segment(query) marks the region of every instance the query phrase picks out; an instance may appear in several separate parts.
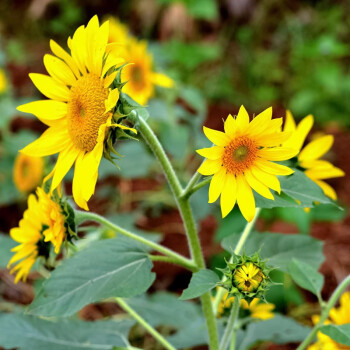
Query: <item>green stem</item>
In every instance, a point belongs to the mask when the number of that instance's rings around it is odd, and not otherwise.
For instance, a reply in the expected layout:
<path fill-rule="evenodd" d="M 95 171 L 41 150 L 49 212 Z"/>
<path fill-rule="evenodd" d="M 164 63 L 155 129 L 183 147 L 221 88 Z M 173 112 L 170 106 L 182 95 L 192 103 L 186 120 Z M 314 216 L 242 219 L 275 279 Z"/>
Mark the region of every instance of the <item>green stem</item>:
<path fill-rule="evenodd" d="M 188 198 L 197 191 L 208 184 L 209 184 L 212 178 L 213 177 L 206 177 L 204 180 L 190 187 L 185 187 L 187 188 L 183 191 L 182 198 Z"/>
<path fill-rule="evenodd" d="M 230 340 L 232 332 L 233 332 L 238 315 L 240 303 L 240 297 L 235 297 L 234 300 L 229 318 L 223 336 L 221 340 L 219 349 L 222 350 L 226 350 Z"/>
<path fill-rule="evenodd" d="M 91 212 L 75 211 L 75 216 L 78 222 L 82 222 L 86 220 L 91 220 L 99 223 L 114 230 L 115 231 L 120 233 L 143 244 L 144 244 L 172 259 L 173 262 L 185 267 L 192 271 L 197 271 L 196 265 L 192 261 L 173 251 L 163 246 L 149 240 L 140 236 L 121 227 L 113 223 L 101 216 L 97 214 Z"/>
<path fill-rule="evenodd" d="M 116 301 L 124 311 L 125 311 L 131 316 L 141 325 L 160 343 L 167 349 L 170 350 L 176 350 L 176 348 L 171 345 L 164 337 L 145 320 L 122 299 L 120 298 L 115 298 Z"/>
<path fill-rule="evenodd" d="M 191 178 L 183 192 L 183 195 L 187 193 L 195 186 L 202 176 L 198 171 L 196 171 Z"/>
<path fill-rule="evenodd" d="M 237 329 L 235 328 L 232 333 L 231 341 L 230 346 L 230 350 L 235 350 L 236 343 Z"/>
<path fill-rule="evenodd" d="M 173 264 L 179 265 L 184 267 L 194 272 L 198 271 L 198 270 L 194 265 L 192 262 L 191 265 L 186 264 L 182 261 L 179 260 L 172 257 L 160 255 L 149 255 L 150 260 L 155 261 L 163 262 Z"/>
<path fill-rule="evenodd" d="M 329 314 L 331 310 L 334 306 L 338 300 L 339 298 L 350 284 L 350 275 L 348 275 L 339 285 L 333 293 L 330 298 L 322 312 L 319 321 L 314 327 L 305 340 L 301 343 L 297 349 L 298 350 L 305 350 L 310 343 L 312 342 L 316 335 L 319 329 L 324 323 L 328 317 Z"/>
<path fill-rule="evenodd" d="M 133 111 L 130 115 L 129 118 L 133 123 L 158 160 L 166 176 L 182 218 L 185 228 L 191 256 L 197 268 L 200 269 L 205 268 L 205 262 L 203 257 L 199 239 L 191 208 L 189 203 L 189 199 L 185 197 L 182 197 L 183 191 L 182 187 L 169 160 L 166 155 L 164 149 L 151 129 L 141 116 L 138 116 L 137 112 Z M 204 315 L 206 319 L 209 337 L 209 346 L 211 350 L 218 350 L 218 339 L 216 323 L 211 303 L 211 296 L 209 292 L 201 296 L 201 301 Z M 195 175 L 192 183 L 196 183 L 197 175 Z"/>
<path fill-rule="evenodd" d="M 239 255 L 249 235 L 253 228 L 261 210 L 260 208 L 256 208 L 255 216 L 254 217 L 252 221 L 247 223 L 234 250 L 234 255 Z M 214 311 L 216 315 L 218 308 L 218 307 L 226 291 L 225 289 L 221 288 L 220 288 L 217 293 L 214 300 L 213 305 Z M 222 282 L 225 281 L 226 277 L 223 277 Z M 231 257 L 229 262 L 232 262 L 233 257 Z"/>

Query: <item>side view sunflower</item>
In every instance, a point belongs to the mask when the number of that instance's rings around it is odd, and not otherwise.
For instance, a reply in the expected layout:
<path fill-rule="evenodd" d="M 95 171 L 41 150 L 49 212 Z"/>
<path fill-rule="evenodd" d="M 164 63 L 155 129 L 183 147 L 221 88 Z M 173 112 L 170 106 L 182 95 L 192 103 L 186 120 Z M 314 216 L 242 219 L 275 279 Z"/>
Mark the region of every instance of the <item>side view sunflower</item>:
<path fill-rule="evenodd" d="M 283 165 L 272 162 L 281 161 L 294 157 L 298 152 L 290 147 L 280 146 L 291 136 L 291 132 L 281 132 L 282 118 L 272 119 L 272 108 L 268 108 L 250 121 L 249 116 L 245 108 L 242 105 L 236 118 L 229 115 L 224 123 L 224 132 L 218 131 L 206 127 L 202 127 L 207 138 L 214 143 L 214 147 L 197 150 L 200 155 L 207 158 L 197 171 L 201 174 L 206 176 L 213 175 L 209 189 L 209 203 L 215 202 L 220 195 L 221 212 L 223 219 L 234 208 L 236 201 L 246 221 L 251 221 L 255 214 L 255 201 L 252 189 L 264 197 L 274 201 L 274 197 L 269 188 L 279 193 L 281 189 L 277 175 L 292 175 L 293 170 Z"/>
<path fill-rule="evenodd" d="M 13 180 L 16 187 L 20 192 L 24 193 L 28 193 L 32 191 L 37 188 L 40 184 L 42 180 L 44 172 L 44 162 L 43 158 L 39 157 L 31 157 L 21 153 L 19 153 L 15 160 L 13 171 Z"/>
<path fill-rule="evenodd" d="M 73 196 L 77 204 L 82 208 L 88 210 L 87 202 L 93 194 L 98 176 L 98 168 L 103 152 L 105 136 L 108 129 L 112 127 L 117 127 L 137 131 L 112 122 L 113 110 L 119 98 L 119 90 L 111 88 L 117 73 L 114 68 L 121 66 L 124 60 L 108 53 L 109 22 L 105 22 L 100 26 L 97 16 L 93 16 L 87 26 L 80 26 L 75 32 L 72 38 L 68 39 L 69 54 L 53 40 L 50 41 L 50 47 L 55 56 L 48 54 L 44 56 L 44 63 L 49 75 L 32 73 L 29 75 L 35 86 L 49 99 L 30 103 L 17 107 L 20 111 L 33 114 L 49 127 L 38 139 L 20 151 L 24 154 L 32 156 L 41 157 L 59 153 L 55 167 L 48 178 L 52 178 L 51 191 L 57 187 L 75 162 L 75 170 L 73 182 Z"/>
<path fill-rule="evenodd" d="M 10 234 L 11 238 L 20 244 L 12 249 L 15 254 L 8 263 L 8 268 L 15 264 L 10 273 L 17 272 L 15 279 L 15 284 L 21 279 L 25 281 L 31 269 L 38 257 L 48 258 L 52 245 L 56 254 L 60 251 L 61 245 L 67 236 L 67 232 L 63 210 L 59 203 L 55 202 L 40 186 L 36 191 L 36 195 L 30 194 L 28 198 L 28 207 L 19 223 L 19 226 L 10 230 Z"/>
<path fill-rule="evenodd" d="M 307 176 L 322 188 L 324 194 L 334 200 L 336 200 L 337 196 L 335 190 L 323 180 L 332 178 L 341 177 L 345 175 L 344 171 L 332 165 L 329 161 L 321 159 L 331 148 L 335 138 L 331 135 L 322 136 L 312 141 L 302 149 L 303 144 L 313 125 L 314 121 L 313 116 L 309 115 L 302 120 L 297 126 L 290 111 L 287 110 L 284 131 L 288 132 L 292 132 L 291 138 L 284 142 L 283 146 L 293 148 L 299 152 L 298 159 L 298 163 L 304 170 L 305 175 Z"/>

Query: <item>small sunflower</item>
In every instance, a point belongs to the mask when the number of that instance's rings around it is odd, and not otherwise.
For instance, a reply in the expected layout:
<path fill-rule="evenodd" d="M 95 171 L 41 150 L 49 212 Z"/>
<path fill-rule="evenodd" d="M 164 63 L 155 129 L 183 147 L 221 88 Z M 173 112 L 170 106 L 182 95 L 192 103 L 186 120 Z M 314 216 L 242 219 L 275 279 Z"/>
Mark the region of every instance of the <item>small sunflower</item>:
<path fill-rule="evenodd" d="M 27 193 L 32 191 L 37 188 L 40 184 L 42 180 L 44 171 L 44 160 L 40 157 L 31 157 L 21 153 L 19 153 L 15 160 L 13 172 L 13 180 L 18 190 L 23 193 Z"/>
<path fill-rule="evenodd" d="M 266 278 L 261 270 L 252 262 L 248 262 L 243 265 L 235 270 L 233 276 L 233 282 L 237 289 L 241 291 L 246 293 L 255 292 L 258 288 L 262 281 Z"/>
<path fill-rule="evenodd" d="M 281 189 L 279 180 L 276 175 L 289 175 L 293 173 L 292 169 L 271 161 L 281 161 L 289 159 L 296 155 L 297 151 L 288 147 L 279 146 L 292 135 L 287 132 L 281 132 L 282 118 L 272 119 L 272 108 L 268 108 L 257 116 L 250 123 L 248 113 L 242 105 L 236 118 L 229 115 L 224 123 L 225 132 L 217 131 L 203 126 L 204 132 L 208 139 L 215 144 L 213 147 L 196 150 L 200 155 L 207 158 L 197 171 L 203 175 L 213 175 L 209 189 L 209 203 L 215 202 L 220 195 L 222 217 L 226 216 L 233 208 L 236 202 L 247 221 L 251 221 L 255 214 L 255 201 L 252 189 L 264 197 L 274 201 L 274 197 L 269 188 L 280 193 Z"/>
<path fill-rule="evenodd" d="M 155 85 L 169 88 L 173 86 L 174 84 L 173 80 L 161 73 L 157 73 L 153 71 L 153 58 L 151 54 L 147 52 L 147 41 L 140 41 L 130 36 L 122 50 L 117 46 L 117 51 L 129 64 L 124 67 L 122 73 L 122 80 L 128 83 L 123 87 L 123 91 L 131 97 L 138 103 L 142 105 L 146 104 L 150 98 L 154 95 Z"/>
<path fill-rule="evenodd" d="M 28 198 L 28 207 L 19 223 L 19 226 L 10 230 L 10 237 L 20 244 L 12 249 L 15 254 L 8 263 L 8 268 L 17 263 L 9 273 L 17 272 L 15 282 L 16 284 L 21 278 L 25 282 L 30 270 L 39 256 L 48 258 L 52 244 L 56 255 L 60 250 L 62 243 L 67 236 L 66 232 L 65 217 L 62 208 L 59 203 L 53 201 L 51 197 L 45 193 L 43 189 L 39 187 L 36 192 L 36 195 L 30 194 Z"/>
<path fill-rule="evenodd" d="M 6 91 L 7 87 L 7 82 L 6 77 L 4 72 L 0 67 L 0 95 Z"/>
<path fill-rule="evenodd" d="M 298 163 L 304 170 L 305 175 L 307 176 L 323 189 L 324 194 L 334 200 L 336 200 L 337 196 L 335 190 L 323 180 L 332 178 L 341 177 L 345 175 L 344 171 L 334 166 L 328 161 L 319 158 L 323 156 L 329 151 L 333 144 L 335 138 L 331 135 L 322 136 L 312 141 L 302 149 L 305 140 L 313 125 L 314 121 L 313 116 L 309 115 L 302 120 L 297 126 L 290 111 L 287 110 L 284 131 L 292 132 L 291 138 L 284 142 L 283 146 L 293 148 L 300 152 L 298 156 Z"/>
<path fill-rule="evenodd" d="M 44 56 L 44 64 L 50 76 L 42 74 L 31 73 L 30 77 L 35 85 L 49 100 L 36 101 L 17 107 L 20 111 L 33 114 L 50 127 L 40 137 L 20 151 L 25 154 L 40 157 L 60 153 L 55 166 L 48 178 L 52 177 L 51 190 L 55 190 L 75 162 L 75 172 L 73 182 L 73 196 L 77 204 L 88 211 L 87 202 L 93 194 L 98 176 L 98 169 L 103 153 L 104 143 L 107 130 L 112 127 L 117 127 L 137 131 L 112 122 L 113 110 L 119 98 L 119 90 L 111 87 L 118 72 L 114 70 L 124 62 L 122 58 L 108 54 L 109 23 L 105 22 L 100 26 L 97 16 L 94 16 L 86 27 L 82 26 L 77 29 L 72 38 L 68 39 L 69 54 L 51 39 L 50 46 L 55 56 L 48 54 Z"/>

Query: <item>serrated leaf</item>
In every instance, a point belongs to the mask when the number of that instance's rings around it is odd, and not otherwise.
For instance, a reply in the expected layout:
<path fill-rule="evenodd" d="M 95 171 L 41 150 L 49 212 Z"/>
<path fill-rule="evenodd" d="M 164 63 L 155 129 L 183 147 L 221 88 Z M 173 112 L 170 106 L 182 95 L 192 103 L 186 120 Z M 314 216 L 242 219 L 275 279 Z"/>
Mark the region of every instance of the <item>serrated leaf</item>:
<path fill-rule="evenodd" d="M 204 269 L 193 274 L 188 288 L 184 290 L 179 300 L 184 300 L 196 298 L 213 289 L 220 280 L 217 274 L 211 270 Z"/>
<path fill-rule="evenodd" d="M 290 261 L 294 258 L 309 264 L 315 268 L 318 269 L 324 260 L 323 249 L 323 243 L 320 241 L 309 236 L 293 234 L 261 233 L 253 232 L 249 237 L 244 246 L 245 255 L 252 255 L 259 250 L 261 259 L 268 259 L 268 264 L 277 268 L 285 272 L 289 273 L 288 268 Z M 239 234 L 235 234 L 226 238 L 221 242 L 224 249 L 231 253 L 239 240 Z"/>
<path fill-rule="evenodd" d="M 350 324 L 345 324 L 343 325 L 325 325 L 320 328 L 320 331 L 330 337 L 337 342 L 347 346 L 350 346 Z"/>
<path fill-rule="evenodd" d="M 128 346 L 127 338 L 130 329 L 134 322 L 126 320 L 120 321 L 107 321 L 87 322 L 75 320 L 55 321 L 49 321 L 31 316 L 16 314 L 0 314 L 0 345 L 6 348 L 18 348 L 25 350 L 65 350 L 69 349 L 84 350 L 111 350 L 116 346 Z"/>
<path fill-rule="evenodd" d="M 311 292 L 320 298 L 320 293 L 324 282 L 324 278 L 322 274 L 318 273 L 316 269 L 304 262 L 297 259 L 293 259 L 289 266 L 289 271 L 292 278 L 299 286 Z"/>
<path fill-rule="evenodd" d="M 41 290 L 27 311 L 31 314 L 46 316 L 70 316 L 86 305 L 95 302 L 111 297 L 130 297 L 141 294 L 147 290 L 154 281 L 155 274 L 151 272 L 152 264 L 147 255 L 139 246 L 123 238 L 118 238 L 97 242 L 92 246 L 75 254 L 72 258 L 65 260 L 57 269 L 53 271 L 49 279 L 44 282 Z"/>

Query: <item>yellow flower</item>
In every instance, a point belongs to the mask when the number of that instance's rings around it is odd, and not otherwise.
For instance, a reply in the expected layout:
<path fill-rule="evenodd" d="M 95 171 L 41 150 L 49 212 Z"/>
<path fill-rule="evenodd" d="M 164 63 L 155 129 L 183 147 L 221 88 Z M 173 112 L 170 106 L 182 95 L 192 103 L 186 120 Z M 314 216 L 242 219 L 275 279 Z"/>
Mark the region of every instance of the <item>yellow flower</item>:
<path fill-rule="evenodd" d="M 147 52 L 147 41 L 139 41 L 136 39 L 131 37 L 127 40 L 125 48 L 121 50 L 117 46 L 117 52 L 122 55 L 126 62 L 131 63 L 125 66 L 122 71 L 122 80 L 128 83 L 123 87 L 123 91 L 131 97 L 138 103 L 144 106 L 154 94 L 155 86 L 156 85 L 168 88 L 172 87 L 174 84 L 173 80 L 163 74 L 154 72 L 153 69 L 153 56 Z"/>
<path fill-rule="evenodd" d="M 217 313 L 217 317 L 221 317 L 225 310 L 230 309 L 232 304 L 234 300 L 234 297 L 228 297 L 228 290 L 223 296 L 219 303 Z M 218 293 L 219 288 L 217 287 L 216 289 Z M 214 300 L 215 298 L 213 297 L 212 299 Z"/>
<path fill-rule="evenodd" d="M 28 207 L 19 223 L 19 226 L 10 230 L 10 237 L 20 244 L 12 249 L 15 254 L 8 263 L 8 268 L 14 264 L 17 263 L 9 273 L 17 272 L 15 282 L 16 283 L 21 279 L 25 282 L 30 270 L 39 256 L 43 256 L 46 258 L 49 256 L 50 244 L 54 246 L 56 255 L 60 250 L 62 243 L 66 236 L 65 220 L 60 205 L 52 200 L 49 195 L 44 192 L 40 186 L 37 190 L 36 195 L 30 194 L 28 198 Z"/>
<path fill-rule="evenodd" d="M 117 19 L 116 18 L 110 17 L 109 19 L 108 17 L 109 23 L 109 37 L 108 41 L 111 43 L 115 42 L 117 43 L 126 44 L 126 43 L 128 39 L 128 32 L 129 34 L 128 28 Z"/>
<path fill-rule="evenodd" d="M 13 179 L 16 186 L 19 191 L 23 193 L 27 193 L 33 191 L 41 182 L 43 176 L 44 168 L 44 162 L 42 158 L 38 157 L 31 157 L 24 154 L 19 153 L 15 160 L 13 174 Z"/>
<path fill-rule="evenodd" d="M 326 320 L 325 324 L 330 324 L 341 325 L 350 323 L 350 292 L 345 292 L 340 299 L 340 305 L 337 309 L 336 307 L 332 308 L 329 315 L 330 319 Z M 343 350 L 350 349 L 350 346 L 343 345 L 336 342 L 325 334 L 318 332 L 317 335 L 317 342 L 308 347 L 308 350 Z M 320 316 L 316 315 L 312 318 L 314 324 L 318 323 Z"/>
<path fill-rule="evenodd" d="M 274 317 L 274 313 L 271 311 L 275 308 L 274 304 L 268 303 L 260 303 L 260 299 L 256 298 L 254 298 L 250 303 L 250 304 L 244 299 L 243 298 L 240 302 L 240 306 L 244 309 L 248 310 L 250 312 L 250 316 L 257 319 L 266 320 L 270 319 Z"/>
<path fill-rule="evenodd" d="M 325 194 L 335 201 L 337 197 L 335 190 L 323 180 L 338 177 L 344 176 L 345 174 L 342 170 L 334 166 L 329 162 L 320 158 L 328 152 L 332 146 L 335 138 L 331 135 L 327 135 L 319 137 L 308 144 L 301 150 L 305 140 L 313 125 L 314 121 L 313 116 L 308 114 L 297 126 L 290 111 L 287 111 L 286 118 L 286 122 L 284 127 L 284 131 L 291 132 L 293 133 L 290 139 L 282 144 L 286 147 L 291 147 L 299 151 L 298 160 L 300 166 L 305 169 L 305 175 L 307 176 L 322 188 Z"/>
<path fill-rule="evenodd" d="M 247 262 L 235 271 L 233 276 L 233 280 L 236 286 L 240 291 L 247 292 L 255 292 L 265 277 L 261 270 L 254 264 L 250 262 Z"/>
<path fill-rule="evenodd" d="M 51 191 L 55 189 L 75 162 L 75 172 L 73 182 L 73 195 L 76 202 L 80 207 L 88 210 L 87 202 L 93 194 L 98 176 L 98 168 L 103 152 L 106 131 L 111 127 L 128 128 L 121 125 L 112 123 L 113 110 L 119 98 L 119 90 L 110 88 L 116 76 L 117 72 L 110 73 L 113 68 L 121 65 L 124 61 L 114 55 L 108 55 L 109 22 L 105 22 L 100 26 L 97 16 L 94 16 L 86 27 L 82 26 L 77 29 L 72 38 L 67 39 L 71 54 L 62 49 L 57 43 L 51 40 L 50 45 L 52 51 L 56 56 L 48 54 L 44 56 L 44 63 L 49 75 L 31 73 L 30 77 L 36 86 L 49 100 L 36 101 L 17 107 L 20 111 L 34 114 L 49 127 L 40 138 L 24 148 L 21 152 L 28 155 L 41 157 L 59 153 L 56 165 L 53 170 L 46 179 L 52 177 Z"/>
<path fill-rule="evenodd" d="M 198 170 L 201 175 L 214 175 L 211 181 L 209 189 L 209 203 L 215 202 L 221 194 L 221 205 L 222 217 L 226 216 L 235 206 L 236 201 L 243 215 L 248 221 L 252 220 L 255 214 L 255 201 L 252 189 L 264 197 L 273 200 L 275 200 L 269 188 L 281 193 L 280 183 L 276 175 L 289 175 L 293 173 L 291 169 L 285 166 L 271 162 L 286 160 L 296 155 L 297 151 L 290 148 L 279 146 L 291 135 L 286 132 L 281 132 L 282 118 L 272 119 L 272 108 L 268 108 L 257 116 L 250 123 L 248 113 L 242 105 L 236 118 L 229 115 L 224 124 L 225 133 L 203 127 L 206 137 L 216 145 L 214 147 L 197 150 L 200 155 L 207 158 Z"/>
<path fill-rule="evenodd" d="M 0 70 L 0 95 L 6 91 L 7 87 L 7 82 L 5 74 L 3 70 L 1 68 Z"/>

